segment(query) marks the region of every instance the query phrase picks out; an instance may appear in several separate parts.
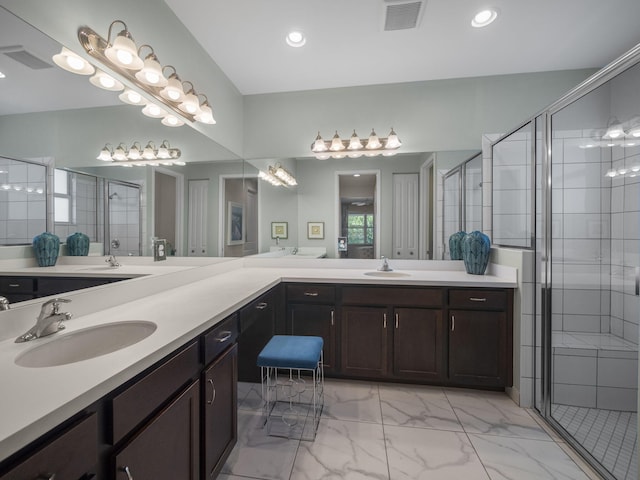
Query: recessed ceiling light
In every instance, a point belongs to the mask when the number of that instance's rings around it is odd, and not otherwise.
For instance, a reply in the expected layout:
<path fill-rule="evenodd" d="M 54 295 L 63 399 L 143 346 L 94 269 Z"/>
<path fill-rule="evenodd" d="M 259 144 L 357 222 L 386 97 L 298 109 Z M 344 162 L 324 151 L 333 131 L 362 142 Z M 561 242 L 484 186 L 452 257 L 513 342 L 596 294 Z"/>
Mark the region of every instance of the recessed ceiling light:
<path fill-rule="evenodd" d="M 498 13 L 495 8 L 488 8 L 490 9 L 485 9 L 477 13 L 472 20 L 471 23 L 472 26 L 478 28 L 484 27 L 492 23 L 497 17 Z"/>
<path fill-rule="evenodd" d="M 303 33 L 299 31 L 292 31 L 287 34 L 286 39 L 287 44 L 292 47 L 302 47 L 306 43 L 306 39 Z"/>
<path fill-rule="evenodd" d="M 355 177 L 360 177 L 360 174 L 356 174 L 358 173 L 352 175 Z"/>

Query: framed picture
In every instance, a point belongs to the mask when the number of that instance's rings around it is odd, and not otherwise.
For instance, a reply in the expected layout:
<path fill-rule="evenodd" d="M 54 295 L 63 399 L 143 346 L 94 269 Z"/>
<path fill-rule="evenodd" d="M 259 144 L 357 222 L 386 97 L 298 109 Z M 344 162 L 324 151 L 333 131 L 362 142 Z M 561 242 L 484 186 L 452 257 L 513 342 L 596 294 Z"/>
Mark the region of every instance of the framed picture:
<path fill-rule="evenodd" d="M 244 227 L 244 208 L 242 204 L 230 201 L 228 202 L 227 223 L 227 245 L 234 245 L 243 244 L 245 236 Z"/>
<path fill-rule="evenodd" d="M 308 239 L 324 239 L 324 222 L 308 222 L 308 231 L 307 235 Z"/>
<path fill-rule="evenodd" d="M 271 238 L 274 239 L 278 238 L 281 239 L 288 239 L 288 222 L 271 222 Z"/>

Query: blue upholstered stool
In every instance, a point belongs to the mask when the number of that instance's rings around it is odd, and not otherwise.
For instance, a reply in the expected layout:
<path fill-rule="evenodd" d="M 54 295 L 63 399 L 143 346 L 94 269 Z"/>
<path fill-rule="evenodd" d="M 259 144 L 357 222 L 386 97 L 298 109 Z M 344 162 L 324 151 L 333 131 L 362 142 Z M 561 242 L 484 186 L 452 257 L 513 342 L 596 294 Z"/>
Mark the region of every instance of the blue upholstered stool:
<path fill-rule="evenodd" d="M 309 336 L 275 335 L 265 346 L 258 356 L 257 364 L 261 369 L 261 376 L 264 424 L 269 435 L 300 438 L 302 440 L 314 440 L 323 406 L 324 377 L 323 366 L 323 341 L 321 337 Z M 303 372 L 311 376 L 306 381 L 303 377 Z M 285 377 L 280 370 L 284 370 L 289 374 Z M 309 380 L 312 388 L 306 388 Z"/>

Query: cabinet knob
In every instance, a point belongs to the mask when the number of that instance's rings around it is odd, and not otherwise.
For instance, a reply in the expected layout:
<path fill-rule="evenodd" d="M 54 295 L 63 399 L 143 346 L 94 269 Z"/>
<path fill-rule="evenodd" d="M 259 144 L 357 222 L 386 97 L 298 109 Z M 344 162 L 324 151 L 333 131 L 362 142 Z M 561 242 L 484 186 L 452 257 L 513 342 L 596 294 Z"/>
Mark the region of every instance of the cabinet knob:
<path fill-rule="evenodd" d="M 210 405 L 215 401 L 216 395 L 216 391 L 214 383 L 215 382 L 211 379 L 207 379 L 207 383 L 211 385 L 212 389 L 212 395 L 210 399 L 208 401 L 207 399 L 207 404 Z"/>
<path fill-rule="evenodd" d="M 257 304 L 255 308 L 259 310 L 263 310 L 268 307 L 268 303 L 264 302 L 261 302 Z"/>
<path fill-rule="evenodd" d="M 124 466 L 126 467 L 122 467 L 121 470 L 122 471 L 127 475 L 127 480 L 134 480 L 134 478 L 132 475 L 128 466 Z"/>

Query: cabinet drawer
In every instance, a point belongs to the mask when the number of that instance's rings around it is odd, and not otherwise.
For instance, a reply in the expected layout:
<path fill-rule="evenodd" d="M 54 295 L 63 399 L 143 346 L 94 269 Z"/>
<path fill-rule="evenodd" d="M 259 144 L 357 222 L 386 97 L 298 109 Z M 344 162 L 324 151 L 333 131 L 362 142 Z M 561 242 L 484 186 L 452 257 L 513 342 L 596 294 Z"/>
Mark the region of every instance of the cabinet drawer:
<path fill-rule="evenodd" d="M 0 278 L 0 294 L 21 293 L 25 293 L 29 294 L 35 291 L 36 287 L 36 282 L 35 278 L 15 276 L 17 277 L 9 277 L 5 276 Z"/>
<path fill-rule="evenodd" d="M 197 375 L 199 368 L 199 351 L 197 341 L 192 343 L 170 359 L 147 374 L 141 379 L 113 398 L 112 402 L 112 411 L 113 423 L 112 440 L 115 444 L 156 410 L 193 377 Z"/>
<path fill-rule="evenodd" d="M 343 304 L 364 305 L 383 305 L 406 306 L 419 306 L 435 307 L 443 305 L 443 290 L 440 288 L 408 288 L 383 286 L 379 287 L 344 287 L 342 291 Z"/>
<path fill-rule="evenodd" d="M 303 302 L 326 303 L 333 303 L 335 300 L 335 287 L 331 285 L 295 284 L 289 284 L 287 287 L 287 298 L 288 302 Z"/>
<path fill-rule="evenodd" d="M 203 335 L 203 354 L 204 364 L 207 365 L 212 361 L 229 346 L 236 342 L 238 335 L 238 316 L 235 314 L 226 319 L 220 324 L 216 326 L 211 330 Z"/>
<path fill-rule="evenodd" d="M 478 288 L 476 289 L 453 289 L 449 291 L 449 305 L 453 308 L 469 307 L 474 308 L 501 310 L 505 309 L 507 304 L 507 292 L 504 290 L 494 290 Z"/>
<path fill-rule="evenodd" d="M 51 478 L 70 479 L 84 478 L 84 474 L 91 473 L 96 466 L 98 458 L 97 454 L 98 434 L 96 414 L 92 414 L 72 426 L 4 475 L 0 476 L 0 480 L 18 480 L 44 478 L 42 473 L 47 473 Z"/>

